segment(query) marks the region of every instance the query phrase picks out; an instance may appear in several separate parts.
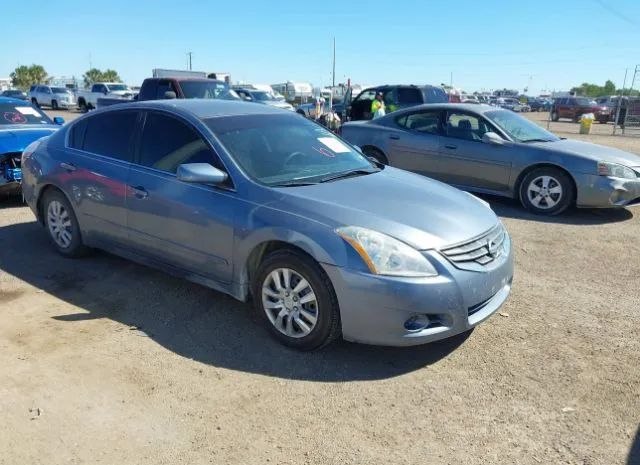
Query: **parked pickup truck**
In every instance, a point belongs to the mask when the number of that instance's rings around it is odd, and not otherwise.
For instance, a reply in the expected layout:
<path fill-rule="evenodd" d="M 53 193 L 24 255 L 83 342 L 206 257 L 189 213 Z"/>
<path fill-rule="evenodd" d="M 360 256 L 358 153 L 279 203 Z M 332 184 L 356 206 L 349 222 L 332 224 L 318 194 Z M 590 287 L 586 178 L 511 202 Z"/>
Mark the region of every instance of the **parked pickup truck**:
<path fill-rule="evenodd" d="M 240 100 L 238 94 L 225 82 L 213 79 L 205 78 L 190 78 L 172 77 L 170 78 L 148 78 L 144 80 L 136 100 L 141 101 L 168 99 L 190 99 L 194 98 L 213 99 Z M 98 107 L 102 107 L 111 105 L 121 103 L 122 99 L 106 98 L 100 98 L 98 101 Z"/>
<path fill-rule="evenodd" d="M 93 84 L 90 90 L 79 90 L 76 95 L 77 99 L 77 104 L 81 111 L 85 111 L 98 107 L 98 99 L 107 97 L 108 98 L 123 100 L 125 101 L 133 99 L 134 93 L 126 84 L 120 83 L 112 83 L 100 82 Z"/>

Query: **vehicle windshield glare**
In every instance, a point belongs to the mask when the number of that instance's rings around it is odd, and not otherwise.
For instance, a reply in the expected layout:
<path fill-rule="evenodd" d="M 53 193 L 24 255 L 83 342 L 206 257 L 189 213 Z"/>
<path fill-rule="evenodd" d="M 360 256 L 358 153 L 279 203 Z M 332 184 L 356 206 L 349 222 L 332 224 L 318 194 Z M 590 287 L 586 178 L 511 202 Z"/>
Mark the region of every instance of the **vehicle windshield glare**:
<path fill-rule="evenodd" d="M 66 93 L 70 93 L 69 89 L 61 87 L 53 87 L 52 89 L 53 93 L 59 94 Z"/>
<path fill-rule="evenodd" d="M 485 112 L 485 116 L 493 123 L 509 135 L 510 137 L 519 142 L 544 141 L 558 141 L 558 137 L 534 123 L 510 111 L 500 110 Z"/>
<path fill-rule="evenodd" d="M 363 155 L 321 126 L 296 115 L 266 115 L 262 114 L 233 116 L 224 118 L 211 118 L 203 120 L 229 153 L 249 177 L 265 185 L 274 186 L 306 182 L 313 183 L 332 175 L 360 170 L 376 170 L 375 166 Z"/>
<path fill-rule="evenodd" d="M 185 97 L 185 98 L 190 99 L 196 98 L 209 99 L 240 100 L 240 98 L 236 92 L 232 90 L 229 86 L 223 83 L 212 81 L 213 82 L 199 81 L 184 81 L 180 84 Z"/>
<path fill-rule="evenodd" d="M 128 86 L 125 84 L 110 84 L 107 86 L 111 92 L 116 91 L 128 91 L 130 90 Z"/>
<path fill-rule="evenodd" d="M 580 106 L 589 106 L 594 105 L 597 103 L 595 101 L 587 98 L 577 98 L 576 100 L 576 104 Z"/>
<path fill-rule="evenodd" d="M 0 103 L 0 125 L 21 124 L 52 124 L 51 120 L 42 112 L 38 109 L 33 107 L 28 104 L 23 105 L 17 104 Z"/>
<path fill-rule="evenodd" d="M 272 95 L 267 92 L 254 91 L 252 94 L 255 100 L 260 101 L 268 101 L 275 100 L 275 99 Z"/>

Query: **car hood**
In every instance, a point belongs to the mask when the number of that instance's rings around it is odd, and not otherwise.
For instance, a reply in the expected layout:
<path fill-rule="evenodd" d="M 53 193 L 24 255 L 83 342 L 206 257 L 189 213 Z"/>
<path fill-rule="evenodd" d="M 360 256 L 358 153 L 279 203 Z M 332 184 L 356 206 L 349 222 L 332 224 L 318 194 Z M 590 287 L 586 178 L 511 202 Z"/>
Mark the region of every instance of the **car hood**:
<path fill-rule="evenodd" d="M 560 141 L 536 143 L 532 144 L 540 148 L 571 155 L 575 155 L 596 161 L 606 161 L 620 164 L 628 166 L 640 167 L 640 155 L 635 154 L 621 150 L 581 141 L 565 139 Z"/>
<path fill-rule="evenodd" d="M 283 194 L 278 200 L 278 208 L 322 223 L 332 228 L 343 226 L 360 226 L 381 232 L 396 238 L 420 250 L 438 248 L 468 240 L 485 232 L 497 224 L 498 220 L 493 211 L 480 200 L 464 192 L 434 180 L 387 166 L 383 171 L 372 174 L 354 177 L 316 185 L 275 189 Z"/>
<path fill-rule="evenodd" d="M 0 126 L 0 154 L 11 152 L 21 152 L 32 142 L 46 136 L 53 134 L 61 126 L 51 125 L 20 125 Z"/>
<path fill-rule="evenodd" d="M 273 101 L 265 101 L 264 104 L 274 107 L 279 108 L 286 109 L 290 109 L 293 107 L 290 104 L 285 102 L 275 100 Z"/>

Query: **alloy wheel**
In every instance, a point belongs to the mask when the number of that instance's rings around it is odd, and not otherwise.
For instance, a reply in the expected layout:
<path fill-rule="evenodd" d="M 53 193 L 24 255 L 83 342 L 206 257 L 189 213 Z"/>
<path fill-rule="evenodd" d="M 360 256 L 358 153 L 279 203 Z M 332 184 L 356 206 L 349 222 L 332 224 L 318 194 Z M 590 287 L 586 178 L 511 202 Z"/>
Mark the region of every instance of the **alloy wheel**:
<path fill-rule="evenodd" d="M 294 270 L 287 268 L 277 268 L 267 275 L 262 286 L 262 300 L 263 308 L 270 322 L 280 333 L 293 338 L 301 338 L 310 334 L 316 325 L 319 311 L 316 295 L 307 279 Z"/>
<path fill-rule="evenodd" d="M 69 213 L 63 204 L 57 200 L 53 200 L 48 204 L 47 213 L 47 225 L 52 238 L 59 247 L 66 249 L 71 245 L 73 239 L 72 230 L 72 223 Z"/>
<path fill-rule="evenodd" d="M 551 176 L 544 175 L 534 178 L 527 187 L 527 197 L 531 204 L 537 208 L 544 210 L 553 208 L 562 200 L 563 192 L 562 186 L 558 180 Z"/>

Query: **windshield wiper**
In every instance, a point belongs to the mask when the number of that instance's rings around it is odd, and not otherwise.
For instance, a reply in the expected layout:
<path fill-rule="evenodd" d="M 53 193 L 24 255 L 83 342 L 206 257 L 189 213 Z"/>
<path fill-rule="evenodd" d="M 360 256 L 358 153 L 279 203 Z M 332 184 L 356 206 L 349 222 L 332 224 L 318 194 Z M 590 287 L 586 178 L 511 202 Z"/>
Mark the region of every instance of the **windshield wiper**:
<path fill-rule="evenodd" d="M 380 171 L 380 169 L 355 169 L 347 171 L 333 174 L 320 179 L 319 182 L 322 183 L 354 176 L 371 174 Z"/>
<path fill-rule="evenodd" d="M 289 181 L 285 181 L 271 185 L 271 187 L 291 187 L 304 186 L 315 185 L 319 183 L 317 182 L 308 181 L 300 180 L 291 180 Z"/>
<path fill-rule="evenodd" d="M 534 139 L 529 139 L 521 141 L 524 143 L 533 142 L 550 142 L 554 140 L 550 139 L 534 138 L 533 138 Z"/>

